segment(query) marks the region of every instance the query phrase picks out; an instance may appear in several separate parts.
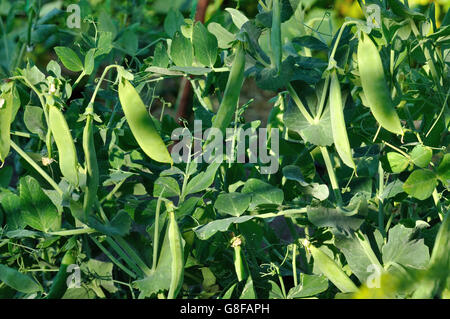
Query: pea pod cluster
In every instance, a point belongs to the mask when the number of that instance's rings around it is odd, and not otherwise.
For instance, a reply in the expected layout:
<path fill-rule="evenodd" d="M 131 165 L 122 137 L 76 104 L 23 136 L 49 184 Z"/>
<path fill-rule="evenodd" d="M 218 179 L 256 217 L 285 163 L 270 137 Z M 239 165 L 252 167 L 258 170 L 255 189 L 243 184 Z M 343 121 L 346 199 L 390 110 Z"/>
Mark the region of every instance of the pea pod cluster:
<path fill-rule="evenodd" d="M 168 299 L 175 299 L 182 287 L 184 274 L 184 254 L 183 241 L 178 225 L 176 221 L 174 211 L 169 211 L 169 217 L 168 234 L 171 254 L 172 258 L 171 271 L 171 279 L 170 286 L 168 294 Z"/>
<path fill-rule="evenodd" d="M 74 186 L 78 186 L 79 181 L 78 178 L 78 160 L 75 145 L 68 125 L 64 116 L 58 107 L 51 105 L 49 108 L 49 125 L 57 147 L 59 156 L 59 164 L 62 175 Z"/>
<path fill-rule="evenodd" d="M 132 86 L 128 80 L 124 79 L 119 84 L 118 95 L 119 93 L 119 99 L 132 133 L 141 149 L 151 158 L 156 161 L 164 163 L 173 163 L 172 159 L 161 137 L 156 130 L 154 123 L 136 89 Z"/>
<path fill-rule="evenodd" d="M 235 113 L 239 100 L 240 94 L 244 80 L 245 62 L 245 52 L 242 44 L 239 44 L 235 54 L 235 58 L 230 72 L 222 101 L 218 111 L 213 122 L 212 127 L 220 129 L 224 134 L 226 129 L 231 122 Z"/>
<path fill-rule="evenodd" d="M 338 78 L 337 74 L 334 69 L 331 74 L 330 99 L 330 114 L 332 119 L 331 124 L 333 136 L 335 147 L 338 153 L 344 164 L 351 168 L 356 169 L 356 166 L 353 160 L 350 145 L 346 128 L 344 115 L 343 108 L 343 104 L 340 84 Z"/>
<path fill-rule="evenodd" d="M 397 113 L 394 107 L 390 92 L 387 86 L 382 63 L 378 50 L 368 35 L 362 32 L 358 45 L 357 57 L 361 83 L 366 100 L 375 118 L 382 127 L 391 132 L 397 134 L 403 134 L 401 123 Z"/>
<path fill-rule="evenodd" d="M 0 97 L 0 166 L 2 166 L 5 160 L 9 153 L 10 149 L 10 133 L 11 121 L 13 109 L 13 98 L 12 91 L 8 91 L 7 93 L 3 93 Z"/>

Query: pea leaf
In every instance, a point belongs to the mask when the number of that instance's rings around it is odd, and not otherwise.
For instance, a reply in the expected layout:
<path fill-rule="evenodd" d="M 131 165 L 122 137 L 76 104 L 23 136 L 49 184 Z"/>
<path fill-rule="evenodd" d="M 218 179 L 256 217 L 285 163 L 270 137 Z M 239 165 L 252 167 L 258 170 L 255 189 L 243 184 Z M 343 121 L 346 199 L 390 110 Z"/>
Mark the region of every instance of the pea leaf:
<path fill-rule="evenodd" d="M 235 39 L 235 35 L 234 35 L 219 24 L 215 22 L 210 22 L 212 23 L 209 23 L 207 28 L 209 32 L 213 34 L 216 38 L 218 42 L 218 47 L 222 49 L 227 49 L 231 47 L 231 41 L 232 43 Z"/>
<path fill-rule="evenodd" d="M 0 281 L 4 283 L 14 289 L 20 292 L 27 293 L 32 293 L 42 291 L 42 287 L 33 279 L 31 277 L 19 272 L 15 269 L 8 267 L 5 265 L 0 264 Z"/>
<path fill-rule="evenodd" d="M 300 275 L 300 283 L 296 286 L 290 289 L 287 296 L 288 299 L 292 299 L 309 297 L 317 295 L 327 290 L 328 288 L 328 280 L 325 276 L 321 275 L 309 275 L 302 273 Z"/>
<path fill-rule="evenodd" d="M 403 185 L 403 190 L 411 196 L 420 200 L 424 200 L 431 196 L 437 184 L 437 180 L 436 175 L 433 171 L 429 170 L 421 169 L 413 171 Z"/>
<path fill-rule="evenodd" d="M 65 67 L 71 71 L 76 72 L 82 71 L 83 69 L 83 64 L 77 54 L 71 49 L 67 47 L 55 47 L 55 51 L 58 56 Z"/>
<path fill-rule="evenodd" d="M 8 227 L 9 230 L 23 229 L 26 225 L 23 215 L 21 211 L 20 197 L 12 192 L 8 190 L 0 192 L 0 203 L 5 213 Z"/>
<path fill-rule="evenodd" d="M 305 141 L 315 145 L 322 146 L 329 146 L 333 144 L 333 138 L 331 128 L 331 121 L 329 109 L 327 106 L 319 121 L 311 125 L 301 113 L 296 105 L 295 106 L 291 100 L 287 105 L 286 109 L 283 115 L 283 119 L 287 127 L 291 130 L 298 133 Z"/>
<path fill-rule="evenodd" d="M 182 31 L 181 30 L 181 26 L 184 25 L 184 18 L 180 11 L 171 9 L 167 14 L 164 20 L 164 30 L 171 39 L 172 39 L 176 32 Z"/>
<path fill-rule="evenodd" d="M 104 224 L 97 219 L 91 215 L 87 224 L 92 228 L 96 229 L 100 232 L 110 236 L 124 236 L 128 234 L 130 230 L 131 226 L 131 219 L 128 213 L 124 211 L 119 211 L 112 220 Z"/>
<path fill-rule="evenodd" d="M 400 173 L 404 171 L 408 166 L 409 164 L 409 160 L 404 156 L 403 155 L 396 152 L 390 152 L 388 153 L 387 154 L 387 159 L 389 166 L 393 173 Z"/>
<path fill-rule="evenodd" d="M 173 178 L 171 177 L 159 177 L 155 182 L 153 196 L 156 197 L 162 196 L 163 197 L 170 197 L 179 196 L 180 194 L 180 190 L 178 182 Z"/>
<path fill-rule="evenodd" d="M 249 19 L 241 12 L 240 11 L 233 8 L 226 8 L 225 10 L 230 14 L 233 22 L 238 29 L 241 29 L 242 27 Z"/>
<path fill-rule="evenodd" d="M 251 216 L 245 215 L 247 216 L 232 217 L 213 221 L 207 224 L 199 226 L 193 229 L 199 239 L 204 240 L 208 239 L 218 232 L 223 232 L 227 231 L 231 224 L 236 223 L 243 223 L 255 218 L 255 216 Z"/>
<path fill-rule="evenodd" d="M 61 216 L 59 215 L 57 210 L 47 195 L 45 194 L 36 180 L 30 176 L 26 176 L 20 180 L 20 203 L 22 210 L 22 212 L 25 223 L 31 227 L 40 231 L 46 232 L 59 229 L 61 224 Z"/>
<path fill-rule="evenodd" d="M 167 49 L 164 43 L 162 42 L 158 42 L 155 47 L 155 48 L 152 65 L 155 66 L 163 68 L 167 68 L 170 62 L 169 57 L 167 53 Z"/>
<path fill-rule="evenodd" d="M 218 42 L 215 36 L 209 32 L 201 22 L 197 22 L 194 27 L 193 34 L 193 43 L 195 55 L 197 61 L 206 66 L 213 67 L 215 63 L 217 58 L 218 48 Z"/>
<path fill-rule="evenodd" d="M 214 181 L 215 175 L 217 171 L 217 170 L 220 166 L 220 163 L 213 163 L 208 167 L 206 171 L 202 172 L 201 172 L 189 181 L 186 187 L 186 195 L 195 193 L 200 192 L 208 188 Z"/>
<path fill-rule="evenodd" d="M 40 107 L 29 105 L 25 107 L 24 118 L 24 123 L 26 127 L 30 132 L 38 135 L 41 140 L 45 140 L 45 136 L 46 128 L 43 118 L 44 114 L 43 109 Z"/>
<path fill-rule="evenodd" d="M 431 148 L 421 145 L 417 145 L 410 153 L 411 159 L 416 166 L 423 168 L 427 167 L 431 161 L 433 153 Z"/>
<path fill-rule="evenodd" d="M 88 75 L 92 74 L 93 70 L 94 70 L 95 60 L 95 54 L 96 50 L 94 49 L 90 49 L 87 53 L 85 57 L 84 70 L 85 74 Z"/>
<path fill-rule="evenodd" d="M 242 194 L 249 194 L 252 196 L 250 209 L 254 208 L 259 205 L 265 204 L 269 204 L 282 205 L 284 198 L 284 194 L 282 190 L 265 182 L 254 178 L 250 178 L 252 179 L 247 180 L 242 190 Z"/>
<path fill-rule="evenodd" d="M 407 228 L 400 224 L 398 224 L 389 231 L 387 244 L 383 246 L 382 251 L 383 261 L 385 266 L 394 262 L 407 267 L 422 269 L 428 265 L 430 258 L 429 249 L 424 243 L 424 239 L 416 240 L 412 239 L 415 229 L 413 228 Z"/>
<path fill-rule="evenodd" d="M 216 200 L 214 204 L 214 208 L 220 213 L 235 216 L 240 216 L 246 211 L 249 206 L 252 197 L 248 194 L 237 193 L 233 193 L 224 193 L 219 195 Z"/>
<path fill-rule="evenodd" d="M 303 36 L 301 37 L 297 37 L 293 39 L 292 38 L 292 43 L 296 44 L 302 47 L 306 47 L 313 50 L 326 51 L 328 50 L 328 46 L 325 43 L 318 39 L 312 36 Z"/>
<path fill-rule="evenodd" d="M 446 154 L 445 154 L 439 165 L 437 169 L 437 173 L 438 177 L 446 187 L 450 187 L 450 154 L 448 153 Z"/>
<path fill-rule="evenodd" d="M 175 65 L 183 67 L 191 67 L 193 63 L 193 47 L 190 40 L 183 36 L 181 32 L 176 32 L 172 41 L 170 50 L 170 54 L 171 58 Z"/>

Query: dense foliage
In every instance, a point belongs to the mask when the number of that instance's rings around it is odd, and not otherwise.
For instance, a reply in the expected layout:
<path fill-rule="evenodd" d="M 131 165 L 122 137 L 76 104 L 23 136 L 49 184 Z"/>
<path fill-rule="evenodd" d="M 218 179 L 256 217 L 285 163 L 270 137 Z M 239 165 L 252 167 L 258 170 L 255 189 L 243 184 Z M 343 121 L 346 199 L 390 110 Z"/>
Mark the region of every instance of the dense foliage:
<path fill-rule="evenodd" d="M 449 142 L 450 48 L 450 15 L 447 2 L 419 3 L 395 0 L 336 1 L 337 11 L 329 11 L 324 1 L 278 0 L 210 2 L 204 23 L 196 20 L 197 1 L 83 1 L 67 12 L 68 3 L 61 1 L 0 1 L 1 42 L 0 51 L 0 163 L 0 298 L 439 298 L 450 298 Z M 192 86 L 192 117 L 180 119 L 173 115 L 183 96 L 180 84 Z M 247 112 L 260 109 L 261 98 L 272 107 L 260 120 L 246 120 Z M 209 162 L 198 160 L 212 149 L 219 155 Z M 250 100 L 241 95 L 250 83 L 255 84 Z M 214 137 L 213 129 L 227 134 L 225 141 Z M 242 130 L 259 133 L 259 139 L 241 134 Z M 232 150 L 221 156 L 219 150 Z"/>

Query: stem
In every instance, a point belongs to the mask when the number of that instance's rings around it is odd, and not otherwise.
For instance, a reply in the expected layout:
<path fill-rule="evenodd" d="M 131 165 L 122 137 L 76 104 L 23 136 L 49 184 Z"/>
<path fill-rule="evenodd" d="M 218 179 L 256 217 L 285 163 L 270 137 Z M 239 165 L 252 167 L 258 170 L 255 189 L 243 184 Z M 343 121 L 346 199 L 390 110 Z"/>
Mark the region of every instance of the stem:
<path fill-rule="evenodd" d="M 51 232 L 50 232 L 45 233 L 49 235 L 62 236 L 68 236 L 84 234 L 89 234 L 97 232 L 97 230 L 90 228 L 80 228 L 78 229 L 66 230 Z"/>
<path fill-rule="evenodd" d="M 293 246 L 293 250 L 292 263 L 293 273 L 294 287 L 298 285 L 297 270 L 296 264 L 297 250 L 297 245 L 296 242 Z"/>
<path fill-rule="evenodd" d="M 136 264 L 123 250 L 115 241 L 108 237 L 107 236 L 106 240 L 108 243 L 124 261 L 128 264 L 139 277 L 143 277 L 143 273 L 141 270 Z"/>
<path fill-rule="evenodd" d="M 160 210 L 162 198 L 162 194 L 164 193 L 164 187 L 163 190 L 160 195 L 157 202 L 155 217 L 155 221 L 154 228 L 155 226 L 154 233 L 153 254 L 152 267 L 152 271 L 156 271 L 157 261 L 157 257 L 159 242 L 159 224 Z"/>
<path fill-rule="evenodd" d="M 384 226 L 384 207 L 383 200 L 381 196 L 384 190 L 384 171 L 380 161 L 378 169 L 379 179 L 379 187 L 378 196 L 379 200 L 378 213 L 378 219 L 379 229 L 382 235 L 385 237 Z"/>
<path fill-rule="evenodd" d="M 289 93 L 299 109 L 302 114 L 310 124 L 314 124 L 314 120 L 306 109 L 305 107 L 298 96 L 295 90 L 290 83 L 287 86 Z"/>
<path fill-rule="evenodd" d="M 48 182 L 59 194 L 62 197 L 64 193 L 55 181 L 30 157 L 16 144 L 12 141 L 11 142 L 11 147 L 23 158 Z"/>
<path fill-rule="evenodd" d="M 327 149 L 326 147 L 320 146 L 320 148 L 326 167 L 330 180 L 332 188 L 334 192 L 339 207 L 340 207 L 344 204 L 343 203 L 339 187 L 337 180 L 331 160 Z"/>

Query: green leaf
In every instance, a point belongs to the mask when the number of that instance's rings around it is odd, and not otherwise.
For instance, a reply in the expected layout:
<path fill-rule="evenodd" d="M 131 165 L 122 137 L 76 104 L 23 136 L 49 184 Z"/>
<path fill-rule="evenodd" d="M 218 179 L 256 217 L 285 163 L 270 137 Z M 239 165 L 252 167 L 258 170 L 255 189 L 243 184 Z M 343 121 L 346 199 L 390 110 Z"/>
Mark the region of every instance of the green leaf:
<path fill-rule="evenodd" d="M 450 187 L 450 154 L 448 153 L 446 154 L 445 154 L 439 165 L 437 169 L 437 173 L 438 177 L 446 187 Z"/>
<path fill-rule="evenodd" d="M 431 161 L 433 153 L 431 148 L 426 146 L 421 145 L 417 145 L 410 153 L 411 159 L 415 165 L 421 168 L 424 168 L 428 166 Z"/>
<path fill-rule="evenodd" d="M 84 69 L 84 73 L 87 75 L 88 75 L 92 74 L 95 64 L 95 55 L 96 49 L 90 49 L 87 53 L 85 57 Z"/>
<path fill-rule="evenodd" d="M 215 22 L 210 22 L 212 23 L 209 23 L 207 28 L 209 32 L 213 34 L 216 38 L 218 42 L 218 47 L 222 49 L 227 49 L 231 47 L 231 42 L 235 41 L 236 38 L 235 35 L 230 32 L 223 27 L 219 24 Z"/>
<path fill-rule="evenodd" d="M 5 213 L 8 227 L 8 231 L 9 230 L 23 229 L 26 225 L 21 209 L 20 197 L 8 190 L 0 192 L 0 203 Z"/>
<path fill-rule="evenodd" d="M 245 194 L 250 194 L 252 197 L 250 208 L 254 208 L 259 205 L 264 204 L 269 204 L 282 205 L 284 198 L 284 194 L 282 190 L 267 183 L 258 179 L 252 178 L 247 180 L 241 192 Z"/>
<path fill-rule="evenodd" d="M 171 9 L 167 14 L 164 21 L 164 30 L 169 37 L 172 39 L 176 32 L 180 32 L 181 30 L 181 26 L 185 24 L 184 22 L 184 18 L 182 14 L 179 10 L 175 10 Z"/>
<path fill-rule="evenodd" d="M 212 164 L 208 166 L 207 170 L 203 172 L 201 172 L 189 181 L 186 187 L 186 195 L 187 195 L 200 192 L 208 188 L 214 181 L 217 170 L 220 166 L 220 163 L 212 163 Z"/>
<path fill-rule="evenodd" d="M 0 281 L 4 283 L 14 289 L 20 292 L 27 293 L 32 293 L 42 291 L 42 287 L 33 279 L 31 277 L 19 272 L 15 269 L 5 266 L 7 265 L 0 264 Z"/>
<path fill-rule="evenodd" d="M 313 50 L 326 51 L 328 50 L 328 46 L 325 43 L 318 39 L 312 36 L 303 36 L 301 37 L 297 37 L 293 39 L 292 38 L 292 43 L 298 45 L 302 47 L 306 47 Z"/>
<path fill-rule="evenodd" d="M 413 171 L 403 185 L 403 190 L 411 196 L 420 200 L 424 200 L 431 196 L 434 190 L 437 185 L 437 180 L 436 176 L 434 172 L 430 170 L 420 169 Z"/>
<path fill-rule="evenodd" d="M 249 206 L 252 197 L 248 194 L 234 193 L 223 193 L 218 196 L 214 204 L 214 207 L 219 213 L 226 214 L 233 216 L 240 216 L 246 211 Z"/>
<path fill-rule="evenodd" d="M 169 57 L 167 53 L 167 49 L 164 43 L 162 42 L 158 42 L 155 47 L 155 51 L 154 52 L 152 65 L 155 66 L 163 68 L 167 68 L 170 62 L 170 61 Z"/>
<path fill-rule="evenodd" d="M 396 152 L 391 152 L 387 153 L 387 160 L 391 169 L 393 173 L 400 173 L 402 172 L 408 167 L 409 163 L 409 159 L 402 155 Z"/>
<path fill-rule="evenodd" d="M 170 54 L 171 58 L 175 65 L 183 67 L 191 67 L 193 64 L 193 47 L 190 40 L 183 36 L 181 32 L 176 32 L 172 41 L 170 50 Z"/>
<path fill-rule="evenodd" d="M 179 196 L 180 194 L 180 190 L 178 182 L 173 178 L 171 177 L 160 177 L 155 181 L 153 195 L 154 197 L 158 197 L 160 196 L 168 198 L 169 197 Z"/>
<path fill-rule="evenodd" d="M 67 47 L 55 47 L 55 51 L 61 61 L 65 67 L 71 71 L 75 72 L 79 72 L 83 70 L 83 64 L 77 54 L 71 49 Z"/>
<path fill-rule="evenodd" d="M 218 48 L 218 42 L 215 36 L 209 32 L 201 22 L 197 22 L 194 27 L 193 34 L 193 43 L 195 55 L 196 60 L 202 64 L 206 66 L 213 67 L 215 63 L 217 58 Z"/>
<path fill-rule="evenodd" d="M 225 10 L 230 14 L 233 22 L 238 29 L 241 29 L 242 27 L 249 19 L 241 12 L 240 11 L 233 8 L 226 8 Z"/>
<path fill-rule="evenodd" d="M 329 108 L 326 108 L 319 121 L 313 124 L 310 124 L 291 100 L 287 105 L 286 109 L 283 116 L 283 119 L 288 129 L 298 133 L 305 141 L 315 145 L 322 146 L 329 146 L 333 144 L 333 138 L 331 128 L 331 122 Z"/>
<path fill-rule="evenodd" d="M 48 196 L 44 193 L 39 184 L 35 179 L 29 176 L 20 179 L 20 203 L 24 220 L 26 224 L 35 229 L 45 232 L 59 230 L 61 223 L 61 218 L 56 208 L 51 201 Z"/>
<path fill-rule="evenodd" d="M 227 231 L 231 224 L 236 223 L 234 224 L 242 223 L 246 222 L 256 217 L 252 216 L 245 215 L 247 216 L 232 217 L 213 221 L 207 224 L 199 226 L 193 229 L 200 240 L 206 240 L 218 232 L 223 232 Z"/>
<path fill-rule="evenodd" d="M 112 44 L 113 36 L 112 32 L 103 31 L 99 31 L 99 37 L 97 45 L 97 49 L 95 52 L 95 57 L 97 57 L 105 54 L 109 54 L 112 49 Z"/>
<path fill-rule="evenodd" d="M 387 185 L 384 189 L 382 194 L 381 195 L 381 199 L 387 199 L 392 198 L 399 194 L 404 192 L 403 187 L 403 182 L 399 180 L 394 180 L 394 181 Z"/>
<path fill-rule="evenodd" d="M 322 207 L 309 207 L 307 212 L 308 218 L 315 226 L 320 227 L 330 227 L 342 233 L 347 234 L 352 232 L 358 230 L 364 221 L 364 218 L 357 216 L 350 216 L 345 214 L 341 211 L 334 208 Z"/>
<path fill-rule="evenodd" d="M 87 262 L 82 264 L 80 268 L 85 273 L 89 274 L 93 279 L 89 285 L 94 287 L 98 289 L 101 287 L 105 289 L 110 293 L 114 293 L 118 291 L 118 289 L 115 285 L 113 279 L 113 263 L 109 262 L 106 262 L 94 259 L 89 259 Z"/>
<path fill-rule="evenodd" d="M 280 73 L 276 67 L 268 67 L 261 70 L 256 74 L 256 80 L 258 87 L 264 90 L 270 90 L 275 91 L 286 86 L 291 79 L 294 73 L 295 65 L 295 59 L 290 55 L 287 59 L 282 62 L 281 69 Z"/>
<path fill-rule="evenodd" d="M 429 249 L 424 243 L 424 239 L 416 240 L 411 240 L 416 229 L 412 228 L 407 228 L 400 224 L 398 224 L 389 231 L 387 244 L 383 246 L 382 251 L 383 260 L 385 267 L 390 264 L 395 263 L 408 267 L 423 269 L 427 267 L 430 259 Z"/>
<path fill-rule="evenodd" d="M 119 211 L 112 220 L 104 224 L 99 221 L 91 215 L 87 224 L 92 228 L 96 229 L 100 232 L 110 236 L 124 236 L 128 234 L 130 230 L 132 221 L 128 213 L 124 211 Z"/>
<path fill-rule="evenodd" d="M 327 290 L 329 285 L 328 284 L 328 280 L 325 276 L 321 275 L 309 275 L 302 273 L 300 275 L 300 283 L 296 286 L 290 289 L 287 296 L 288 299 L 304 298 L 308 297 L 315 296 Z"/>
<path fill-rule="evenodd" d="M 44 123 L 44 117 L 43 119 L 44 113 L 42 107 L 32 106 L 28 105 L 25 107 L 24 118 L 24 123 L 26 127 L 30 132 L 38 135 L 41 140 L 45 140 L 46 127 Z"/>

